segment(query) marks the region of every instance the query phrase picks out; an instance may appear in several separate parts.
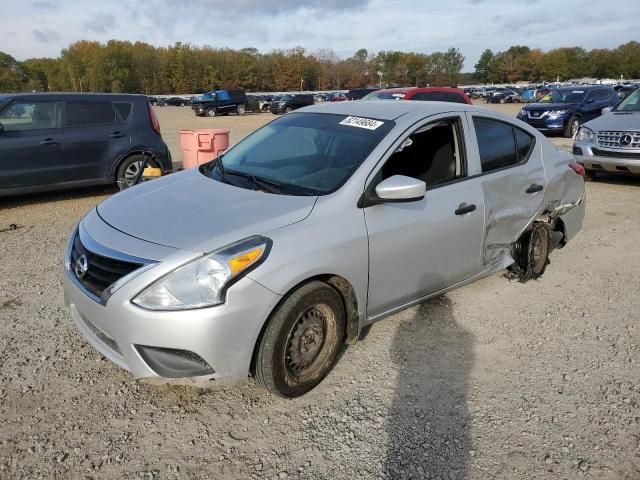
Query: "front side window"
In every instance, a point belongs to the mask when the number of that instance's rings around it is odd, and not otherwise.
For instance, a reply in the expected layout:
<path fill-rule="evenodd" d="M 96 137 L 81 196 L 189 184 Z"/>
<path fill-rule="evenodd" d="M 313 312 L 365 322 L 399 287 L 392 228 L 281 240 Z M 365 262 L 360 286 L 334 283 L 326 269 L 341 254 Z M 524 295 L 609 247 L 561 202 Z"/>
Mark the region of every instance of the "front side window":
<path fill-rule="evenodd" d="M 517 165 L 527 160 L 534 145 L 534 137 L 523 130 L 508 123 L 486 118 L 475 117 L 473 121 L 475 127 L 483 173 L 489 172 Z"/>
<path fill-rule="evenodd" d="M 16 101 L 0 113 L 0 121 L 5 131 L 25 131 L 57 128 L 57 104 L 53 102 L 29 101 Z"/>
<path fill-rule="evenodd" d="M 218 169 L 212 163 L 200 171 L 217 180 L 227 182 L 243 188 L 253 188 L 257 184 L 267 185 L 272 193 L 293 194 L 328 194 L 338 189 L 355 171 L 393 126 L 395 122 L 331 114 L 302 114 L 292 113 L 280 118 L 257 131 L 239 143 L 220 158 Z"/>
<path fill-rule="evenodd" d="M 94 126 L 103 125 L 112 125 L 116 123 L 116 112 L 110 102 L 66 102 L 66 119 L 65 126 L 70 127 Z"/>
<path fill-rule="evenodd" d="M 426 183 L 428 189 L 457 179 L 466 176 L 466 165 L 463 153 L 460 124 L 457 119 L 446 119 L 420 128 L 408 137 L 399 149 L 393 153 L 381 169 L 381 181 L 394 175 L 402 175 L 422 180 Z"/>

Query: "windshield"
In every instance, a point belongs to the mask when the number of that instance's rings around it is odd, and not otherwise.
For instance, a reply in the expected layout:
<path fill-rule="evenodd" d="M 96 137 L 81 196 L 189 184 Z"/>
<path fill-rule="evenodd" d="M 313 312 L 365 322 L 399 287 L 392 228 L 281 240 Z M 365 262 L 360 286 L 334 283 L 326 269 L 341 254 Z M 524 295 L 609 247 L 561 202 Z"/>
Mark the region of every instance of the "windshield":
<path fill-rule="evenodd" d="M 292 95 L 285 95 L 278 99 L 279 100 L 284 102 L 292 100 Z"/>
<path fill-rule="evenodd" d="M 640 89 L 636 89 L 631 93 L 626 96 L 614 109 L 614 111 L 640 112 Z"/>
<path fill-rule="evenodd" d="M 404 92 L 392 92 L 376 91 L 378 92 L 373 92 L 365 96 L 362 100 L 401 100 L 407 94 Z"/>
<path fill-rule="evenodd" d="M 588 92 L 584 90 L 568 89 L 559 89 L 557 90 L 553 90 L 548 93 L 541 98 L 537 103 L 559 103 L 578 104 L 583 103 L 585 97 Z"/>
<path fill-rule="evenodd" d="M 222 167 L 216 168 L 214 161 L 201 171 L 220 181 L 226 181 L 240 187 L 262 190 L 255 185 L 268 183 L 276 188 L 272 192 L 292 195 L 327 194 L 336 190 L 347 180 L 394 125 L 394 122 L 332 114 L 293 113 L 284 116 L 260 129 L 239 143 L 221 157 Z"/>

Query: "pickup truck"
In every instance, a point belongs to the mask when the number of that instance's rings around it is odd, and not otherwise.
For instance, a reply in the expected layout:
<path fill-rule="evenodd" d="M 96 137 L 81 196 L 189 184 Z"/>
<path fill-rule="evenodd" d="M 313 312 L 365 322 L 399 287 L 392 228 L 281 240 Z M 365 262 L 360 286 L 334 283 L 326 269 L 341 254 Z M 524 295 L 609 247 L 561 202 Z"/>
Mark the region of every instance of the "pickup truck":
<path fill-rule="evenodd" d="M 214 117 L 222 114 L 235 113 L 242 116 L 248 110 L 258 111 L 259 107 L 256 102 L 252 102 L 242 90 L 217 90 L 216 91 L 206 92 L 202 96 L 194 98 L 191 103 L 191 107 L 197 116 L 205 116 Z"/>

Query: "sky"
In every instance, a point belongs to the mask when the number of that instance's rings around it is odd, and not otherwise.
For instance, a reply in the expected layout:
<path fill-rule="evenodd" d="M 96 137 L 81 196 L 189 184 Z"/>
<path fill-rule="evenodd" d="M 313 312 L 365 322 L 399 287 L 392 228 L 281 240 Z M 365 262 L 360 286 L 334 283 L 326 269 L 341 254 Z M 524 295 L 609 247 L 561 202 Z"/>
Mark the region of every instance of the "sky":
<path fill-rule="evenodd" d="M 105 42 L 109 39 L 144 41 L 157 46 L 167 46 L 179 41 L 196 45 L 236 49 L 253 46 L 263 52 L 302 46 L 308 50 L 333 49 L 340 58 L 350 57 L 357 49 L 364 48 L 373 53 L 383 50 L 397 50 L 429 53 L 455 47 L 466 57 L 464 71 L 471 71 L 485 47 L 499 52 L 513 45 L 524 45 L 545 50 L 565 46 L 580 46 L 586 48 L 614 48 L 631 40 L 639 40 L 640 0 L 618 0 L 614 2 L 579 0 L 307 0 L 113 0 L 0 0 L 0 49 L 20 60 L 35 57 L 58 57 L 61 50 L 73 42 L 81 39 Z"/>

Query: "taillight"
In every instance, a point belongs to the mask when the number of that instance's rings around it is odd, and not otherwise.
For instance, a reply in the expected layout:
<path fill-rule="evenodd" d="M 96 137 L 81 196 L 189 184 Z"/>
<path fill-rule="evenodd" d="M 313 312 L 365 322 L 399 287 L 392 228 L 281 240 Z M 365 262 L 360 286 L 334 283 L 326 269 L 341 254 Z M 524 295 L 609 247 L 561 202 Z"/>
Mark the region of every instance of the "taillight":
<path fill-rule="evenodd" d="M 584 166 L 578 163 L 574 162 L 573 162 L 569 164 L 569 167 L 575 172 L 581 176 L 584 177 L 586 172 Z"/>
<path fill-rule="evenodd" d="M 151 123 L 152 123 L 152 127 L 155 132 L 160 135 L 161 134 L 159 122 L 151 103 L 148 103 L 149 112 Z"/>

